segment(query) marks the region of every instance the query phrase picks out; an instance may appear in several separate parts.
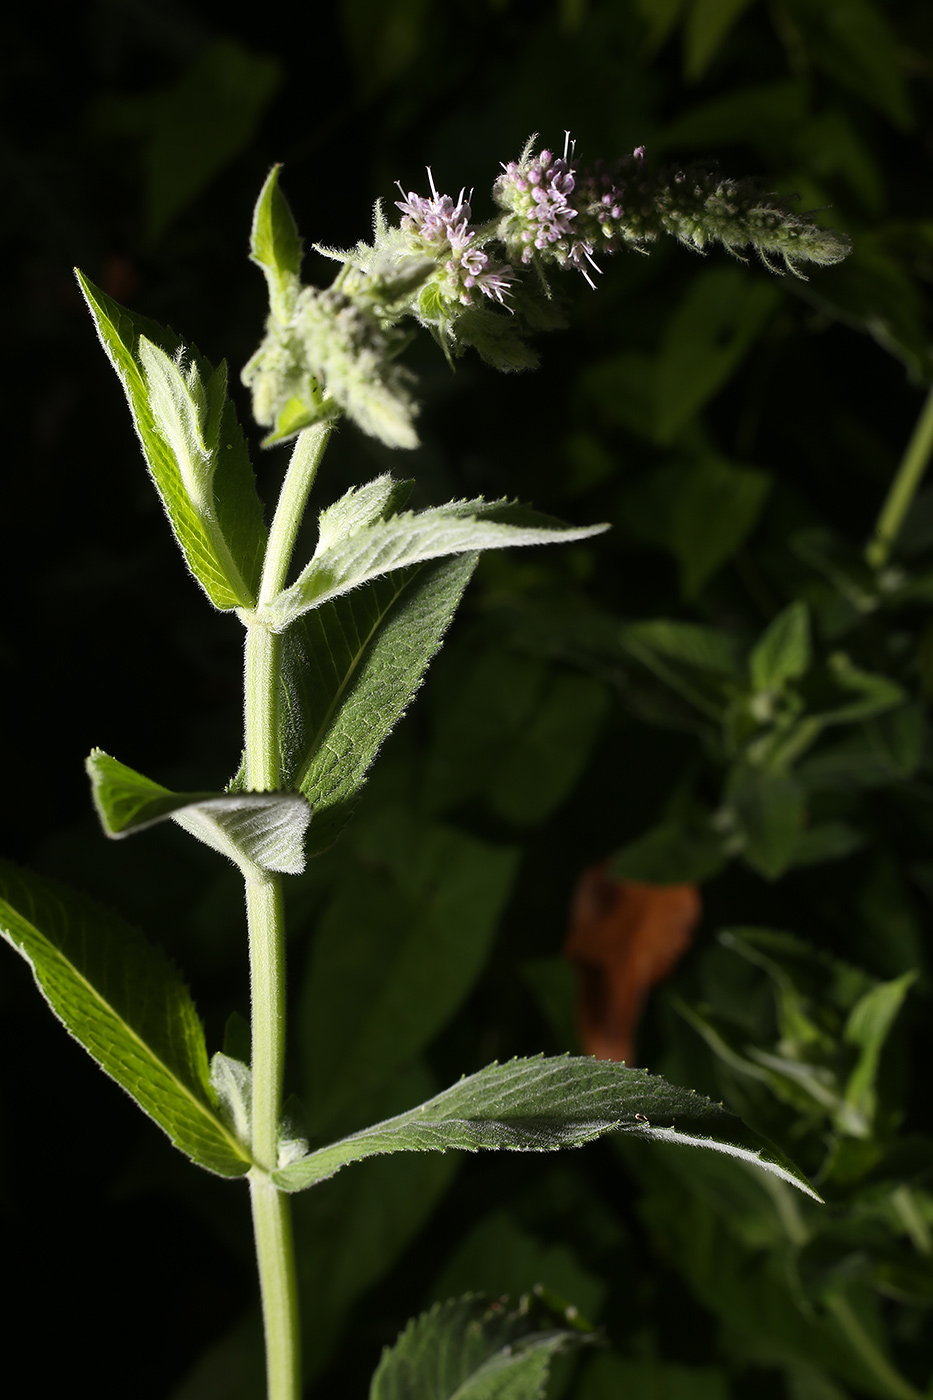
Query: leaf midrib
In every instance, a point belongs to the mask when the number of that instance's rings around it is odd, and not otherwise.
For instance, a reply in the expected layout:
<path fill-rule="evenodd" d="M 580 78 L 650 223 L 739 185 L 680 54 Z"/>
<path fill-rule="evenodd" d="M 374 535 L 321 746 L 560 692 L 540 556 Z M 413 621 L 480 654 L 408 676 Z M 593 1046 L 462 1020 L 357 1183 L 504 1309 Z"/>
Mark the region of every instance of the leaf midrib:
<path fill-rule="evenodd" d="M 307 757 L 297 771 L 294 785 L 302 791 L 308 772 L 329 727 L 336 710 L 358 669 L 365 653 L 387 615 L 423 566 L 419 565 L 394 592 L 391 600 L 386 607 L 380 610 L 362 643 L 358 648 L 352 660 L 335 692 L 309 745 Z"/>
<path fill-rule="evenodd" d="M 252 1159 L 246 1154 L 242 1145 L 229 1131 L 223 1123 L 177 1074 L 153 1050 L 65 953 L 49 940 L 31 920 L 26 920 L 36 936 L 51 949 L 56 959 L 90 992 L 92 999 L 120 1025 L 128 1035 L 162 1071 L 197 1111 L 225 1141 L 239 1158 L 252 1166 Z M 43 984 L 42 974 L 38 973 L 33 959 L 25 954 L 46 997 L 50 1000 Z M 3 934 L 9 941 L 13 941 L 7 930 L 3 928 Z M 7 910 L 12 907 L 4 900 Z M 24 949 L 17 950 L 24 953 Z"/>

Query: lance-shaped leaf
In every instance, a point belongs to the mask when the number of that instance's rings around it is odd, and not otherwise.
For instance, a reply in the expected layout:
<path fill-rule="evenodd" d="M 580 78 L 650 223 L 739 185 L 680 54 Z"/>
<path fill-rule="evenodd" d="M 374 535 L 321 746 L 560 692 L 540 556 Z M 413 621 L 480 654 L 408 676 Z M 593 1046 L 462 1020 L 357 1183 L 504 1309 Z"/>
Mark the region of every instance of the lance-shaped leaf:
<path fill-rule="evenodd" d="M 414 1109 L 342 1139 L 272 1174 L 277 1184 L 287 1191 L 303 1190 L 332 1175 L 343 1166 L 376 1153 L 445 1149 L 541 1151 L 580 1146 L 610 1131 L 620 1131 L 647 1139 L 710 1149 L 753 1162 L 820 1200 L 797 1169 L 778 1151 L 727 1110 L 692 1091 L 668 1083 L 660 1077 L 610 1061 L 566 1056 L 513 1060 L 503 1065 L 493 1063 Z"/>
<path fill-rule="evenodd" d="M 256 868 L 298 874 L 304 867 L 303 839 L 312 813 L 305 798 L 296 792 L 240 793 L 193 792 L 176 793 L 166 789 L 96 748 L 86 761 L 95 803 L 106 834 L 117 839 L 170 818 L 204 843 L 227 856 L 249 875 Z"/>
<path fill-rule="evenodd" d="M 452 618 L 476 564 L 476 555 L 464 555 L 395 572 L 327 603 L 297 621 L 283 637 L 280 735 L 283 784 L 302 792 L 313 810 L 306 849 L 314 855 L 330 846 L 349 817 L 380 746 L 412 700 Z M 230 784 L 230 792 L 241 792 L 246 781 L 243 767 Z"/>
<path fill-rule="evenodd" d="M 257 596 L 266 534 L 247 447 L 226 390 L 226 367 L 222 363 L 216 370 L 192 348 L 185 348 L 172 332 L 119 306 L 78 272 L 78 282 L 94 320 L 102 344 L 123 386 L 146 462 L 188 566 L 215 606 L 222 610 L 252 606 Z"/>
<path fill-rule="evenodd" d="M 268 176 L 255 206 L 251 231 L 250 248 L 251 260 L 261 268 L 268 283 L 270 306 L 274 316 L 282 323 L 286 323 L 293 309 L 299 286 L 299 275 L 302 258 L 302 243 L 292 211 L 278 184 L 280 165 L 274 165 Z"/>
<path fill-rule="evenodd" d="M 393 1347 L 385 1349 L 371 1384 L 370 1400 L 541 1400 L 553 1357 L 559 1350 L 591 1340 L 587 1333 L 567 1325 L 573 1311 L 548 1307 L 539 1290 L 511 1305 L 507 1299 L 493 1303 L 477 1294 L 436 1304 L 431 1310 L 410 1322 Z"/>
<path fill-rule="evenodd" d="M 494 548 L 566 542 L 587 538 L 606 530 L 608 525 L 573 527 L 509 501 L 486 502 L 479 499 L 449 503 L 417 513 L 403 512 L 339 534 L 327 530 L 321 535 L 313 558 L 293 585 L 286 589 L 261 612 L 261 621 L 276 631 L 284 630 L 298 617 L 328 601 L 396 569 L 436 558 Z"/>
<path fill-rule="evenodd" d="M 164 954 L 121 918 L 70 889 L 0 862 L 0 933 L 29 962 L 38 985 L 56 1016 L 101 1066 L 169 1136 L 178 1148 L 199 1164 L 222 1176 L 240 1176 L 251 1168 L 249 1154 L 222 1120 L 210 1082 L 203 1028 L 185 983 Z"/>

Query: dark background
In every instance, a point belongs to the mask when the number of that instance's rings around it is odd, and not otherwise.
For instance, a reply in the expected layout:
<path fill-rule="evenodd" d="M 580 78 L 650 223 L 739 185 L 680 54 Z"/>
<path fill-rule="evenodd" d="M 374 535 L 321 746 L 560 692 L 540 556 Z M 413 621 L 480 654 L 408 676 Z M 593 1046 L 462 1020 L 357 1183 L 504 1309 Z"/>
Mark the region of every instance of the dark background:
<path fill-rule="evenodd" d="M 23 6 L 7 22 L 3 54 L 6 469 L 0 526 L 7 596 L 1 640 L 4 761 L 3 853 L 111 900 L 168 948 L 187 973 L 216 1049 L 229 1008 L 248 1009 L 236 881 L 172 829 L 120 847 L 105 844 L 91 811 L 81 760 L 96 744 L 167 785 L 222 786 L 238 764 L 240 713 L 238 623 L 212 613 L 186 576 L 143 467 L 118 385 L 99 349 L 70 272 L 75 263 L 115 298 L 191 338 L 212 361 L 227 358 L 242 420 L 250 420 L 237 373 L 261 336 L 265 288 L 245 259 L 253 199 L 275 160 L 306 240 L 342 247 L 367 234 L 374 198 L 425 187 L 428 164 L 441 190 L 471 189 L 481 218 L 500 162 L 515 158 L 532 130 L 556 147 L 569 127 L 583 159 L 647 147 L 650 160 L 716 159 L 729 175 L 758 174 L 854 237 L 854 258 L 805 282 L 774 278 L 754 261 L 739 276 L 777 296 L 758 323 L 739 291 L 734 323 L 682 330 L 687 369 L 670 371 L 663 401 L 681 426 L 667 434 L 640 411 L 696 277 L 740 268 L 717 249 L 704 260 L 671 244 L 605 261 L 598 292 L 566 280 L 568 329 L 541 342 L 542 370 L 506 378 L 467 358 L 452 375 L 427 339 L 410 353 L 421 377 L 423 446 L 401 464 L 347 427 L 332 450 L 331 491 L 387 468 L 417 477 L 417 504 L 476 494 L 519 496 L 571 521 L 612 520 L 613 535 L 589 548 L 487 561 L 418 705 L 389 747 L 362 826 L 418 786 L 457 688 L 489 657 L 493 700 L 501 655 L 516 653 L 514 599 L 542 626 L 570 606 L 638 618 L 679 615 L 753 636 L 799 588 L 785 543 L 799 525 L 825 522 L 856 544 L 868 535 L 930 378 L 932 12 L 926 3 L 653 3 L 649 1 L 359 0 L 233 15 L 226 6 L 108 2 L 48 12 Z M 7 1282 L 6 1356 L 25 1358 L 37 1395 L 86 1380 L 99 1396 L 167 1397 L 254 1298 L 245 1192 L 191 1169 L 50 1020 L 25 967 L 3 958 L 0 1197 Z M 604 1287 L 603 1321 L 621 1354 L 722 1371 L 733 1394 L 795 1395 L 781 1361 L 741 1358 L 636 1210 L 637 1189 L 604 1144 L 559 1168 L 492 1156 L 463 1167 L 433 1216 L 346 1290 L 359 1303 L 321 1313 L 325 1332 L 353 1325 L 349 1359 L 324 1375 L 319 1394 L 362 1394 L 381 1347 L 425 1303 L 470 1227 L 501 1207 L 505 1285 L 522 1262 L 513 1222 L 521 1217 L 532 1285 L 551 1241 L 578 1262 L 554 1266 L 558 1286 L 582 1267 Z M 479 790 L 443 816 L 478 839 L 521 850 L 520 873 L 484 968 L 429 1052 L 441 1084 L 495 1056 L 568 1049 L 516 968 L 559 952 L 576 875 L 653 824 L 698 749 L 693 735 L 648 727 L 624 705 L 627 681 L 601 673 L 602 716 L 540 821 Z M 786 927 L 886 977 L 902 968 L 857 906 L 871 859 L 923 863 L 930 820 L 881 793 L 872 798 L 862 856 L 769 880 L 737 863 L 707 888 L 703 941 L 729 919 Z M 768 508 L 728 561 L 691 592 L 653 514 L 677 465 L 708 449 L 770 474 Z M 305 926 L 360 851 L 350 844 L 296 894 L 295 971 L 303 967 Z M 652 1002 L 639 1062 L 676 1074 L 679 1033 Z M 690 369 L 730 344 L 735 352 L 711 388 L 692 390 Z M 233 1350 L 228 1381 L 198 1382 L 197 1396 L 252 1394 Z M 281 453 L 253 455 L 267 501 L 281 473 Z M 918 879 L 890 916 L 929 917 Z M 930 1126 L 921 1087 L 906 1094 L 911 1132 Z M 910 1051 L 921 1070 L 931 1046 L 915 1010 Z M 902 623 L 916 651 L 927 633 L 920 611 Z M 489 743 L 510 744 L 507 720 L 490 720 Z M 304 276 L 323 282 L 328 266 L 309 253 Z M 718 1092 L 710 1071 L 696 1063 L 697 1087 Z"/>

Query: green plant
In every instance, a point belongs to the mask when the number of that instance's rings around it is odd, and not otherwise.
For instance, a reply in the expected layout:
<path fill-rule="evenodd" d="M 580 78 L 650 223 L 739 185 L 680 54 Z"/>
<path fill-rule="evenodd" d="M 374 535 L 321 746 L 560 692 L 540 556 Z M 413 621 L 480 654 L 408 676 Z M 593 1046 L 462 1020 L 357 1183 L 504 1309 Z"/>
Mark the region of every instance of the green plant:
<path fill-rule="evenodd" d="M 293 439 L 290 459 L 268 530 L 222 366 L 216 368 L 165 329 L 126 310 L 78 274 L 104 348 L 122 383 L 153 482 L 190 571 L 217 610 L 236 614 L 245 627 L 245 740 L 241 767 L 224 791 L 171 791 L 97 749 L 86 762 L 98 813 L 107 834 L 119 838 L 169 819 L 235 863 L 245 883 L 252 999 L 249 1031 L 232 1019 L 224 1049 L 208 1060 L 205 1035 L 187 988 L 169 959 L 121 919 L 62 886 L 7 865 L 2 874 L 2 925 L 5 938 L 28 960 L 45 998 L 67 1028 L 192 1160 L 213 1173 L 249 1181 L 263 1306 L 269 1400 L 293 1400 L 301 1386 L 299 1304 L 288 1198 L 372 1154 L 491 1149 L 541 1151 L 582 1144 L 607 1132 L 705 1147 L 751 1162 L 815 1196 L 798 1170 L 718 1104 L 637 1069 L 565 1056 L 496 1062 L 410 1109 L 322 1145 L 310 1146 L 285 1095 L 285 879 L 332 844 L 352 812 L 377 751 L 418 690 L 482 550 L 587 539 L 606 527 L 569 527 L 504 499 L 459 501 L 407 512 L 408 484 L 382 474 L 317 510 L 317 547 L 290 582 L 296 540 L 334 423 L 344 416 L 388 449 L 415 445 L 412 375 L 400 363 L 406 316 L 428 328 L 450 362 L 470 347 L 501 370 L 533 365 L 529 336 L 556 323 L 547 273 L 576 268 L 592 284 L 596 254 L 649 245 L 664 231 L 699 248 L 715 238 L 731 249 L 753 244 L 769 267 L 841 259 L 847 242 L 792 212 L 753 183 L 729 181 L 698 167 L 649 173 L 642 149 L 613 166 L 578 172 L 569 138 L 561 158 L 529 146 L 495 183 L 498 216 L 474 227 L 465 196 L 403 197 L 401 225 L 391 226 L 377 204 L 374 243 L 332 255 L 341 266 L 333 285 L 323 290 L 300 283 L 301 241 L 273 169 L 256 205 L 250 251 L 269 282 L 270 316 L 264 341 L 243 372 L 268 446 Z M 425 1377 L 440 1368 L 436 1394 L 537 1396 L 555 1353 L 590 1336 L 574 1309 L 539 1290 L 511 1308 L 467 1298 L 426 1313 L 387 1352 L 373 1380 L 373 1400 L 424 1394 Z M 772 627 L 751 656 L 755 695 L 780 692 L 806 669 L 805 626 L 798 611 Z M 766 757 L 779 771 L 807 745 L 796 736 L 799 712 L 790 701 Z M 846 671 L 841 685 L 868 695 L 869 713 L 880 709 L 877 681 Z M 739 702 L 732 743 L 748 743 Z"/>

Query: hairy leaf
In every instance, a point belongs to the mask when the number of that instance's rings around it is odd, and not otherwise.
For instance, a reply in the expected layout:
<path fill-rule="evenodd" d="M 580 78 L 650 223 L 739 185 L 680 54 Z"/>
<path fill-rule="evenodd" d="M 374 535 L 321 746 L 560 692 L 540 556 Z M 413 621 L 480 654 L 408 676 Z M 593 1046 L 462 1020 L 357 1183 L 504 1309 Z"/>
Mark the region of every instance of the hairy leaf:
<path fill-rule="evenodd" d="M 463 556 L 398 571 L 327 603 L 300 619 L 287 633 L 283 647 L 283 685 L 281 735 L 283 781 L 303 793 L 314 810 L 309 835 L 309 855 L 329 847 L 345 823 L 380 746 L 410 704 L 454 614 L 476 564 L 476 555 Z"/>
<path fill-rule="evenodd" d="M 480 500 L 452 502 L 417 513 L 401 512 L 355 529 L 342 529 L 339 535 L 323 529 L 315 554 L 296 582 L 262 610 L 262 621 L 277 632 L 286 629 L 296 618 L 330 600 L 394 570 L 436 558 L 494 548 L 565 542 L 582 539 L 604 531 L 608 526 L 573 527 L 508 501 L 487 502 Z M 378 483 L 372 483 L 362 491 L 366 492 Z"/>
<path fill-rule="evenodd" d="M 97 748 L 86 761 L 95 803 L 106 834 L 117 839 L 170 818 L 190 833 L 246 870 L 255 867 L 286 873 L 300 873 L 304 866 L 303 840 L 311 815 L 309 804 L 299 792 L 174 793 L 124 765 Z"/>
<path fill-rule="evenodd" d="M 299 286 L 298 278 L 302 260 L 302 242 L 290 207 L 279 186 L 278 178 L 281 165 L 274 165 L 268 176 L 255 206 L 251 231 L 250 246 L 251 260 L 261 268 L 267 280 L 271 310 L 280 322 L 286 323 L 292 311 Z"/>
<path fill-rule="evenodd" d="M 257 596 L 266 532 L 245 441 L 226 391 L 226 369 L 223 364 L 215 370 L 195 349 L 185 347 L 172 332 L 120 306 L 77 272 L 79 285 L 94 319 L 101 343 L 123 386 L 146 462 L 188 566 L 215 606 L 222 610 L 252 606 Z"/>
<path fill-rule="evenodd" d="M 645 1139 L 708 1148 L 755 1163 L 819 1199 L 795 1167 L 721 1106 L 645 1072 L 610 1062 L 570 1056 L 513 1060 L 503 1065 L 495 1063 L 461 1081 L 420 1106 L 321 1149 L 272 1174 L 284 1191 L 302 1190 L 330 1176 L 345 1165 L 377 1153 L 398 1151 L 495 1150 L 540 1151 L 579 1146 L 611 1131 L 621 1131 Z"/>
<path fill-rule="evenodd" d="M 109 1076 L 119 1082 L 189 1158 L 221 1176 L 246 1174 L 251 1164 L 247 1153 L 221 1119 L 210 1082 L 203 1028 L 185 984 L 167 958 L 122 918 L 61 885 L 4 863 L 0 864 L 0 932 L 30 964 L 38 986 L 55 1014 Z"/>

